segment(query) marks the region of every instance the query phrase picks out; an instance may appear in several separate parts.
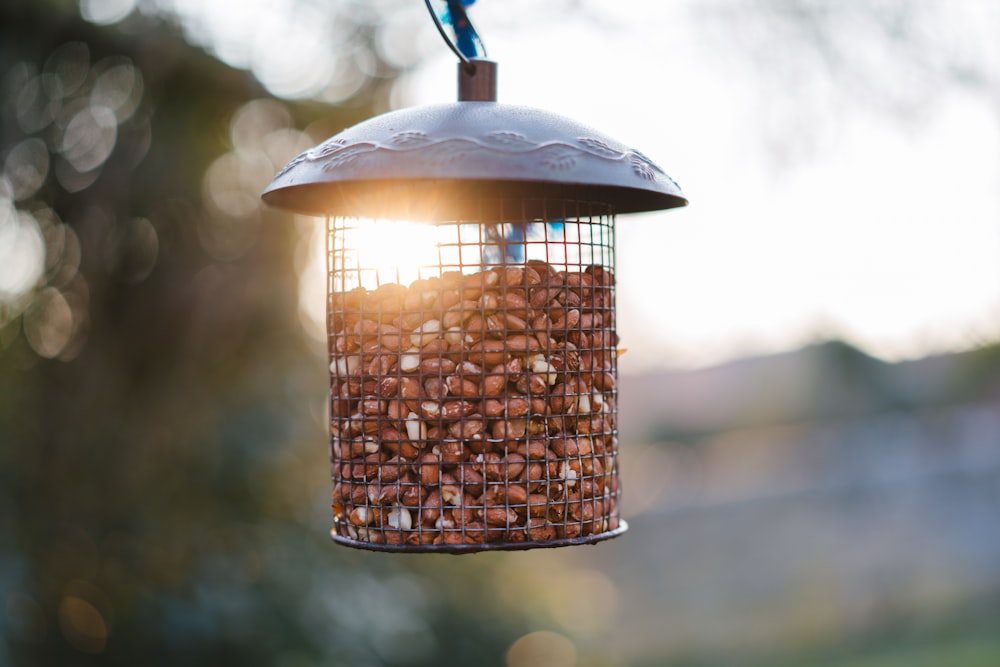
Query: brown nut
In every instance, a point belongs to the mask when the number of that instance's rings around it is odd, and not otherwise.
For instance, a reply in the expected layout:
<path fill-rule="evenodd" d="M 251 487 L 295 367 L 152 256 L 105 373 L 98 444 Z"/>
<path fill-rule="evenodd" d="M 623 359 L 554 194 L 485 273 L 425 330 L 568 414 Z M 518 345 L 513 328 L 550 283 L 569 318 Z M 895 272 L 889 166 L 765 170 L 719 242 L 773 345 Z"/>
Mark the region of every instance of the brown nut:
<path fill-rule="evenodd" d="M 428 493 L 422 505 L 420 516 L 420 524 L 427 526 L 433 526 L 440 516 L 443 505 L 440 491 L 437 489 L 431 489 Z"/>
<path fill-rule="evenodd" d="M 428 489 L 414 482 L 412 482 L 403 486 L 400 498 L 403 505 L 411 507 L 415 507 L 421 505 L 423 501 L 429 493 Z"/>
<path fill-rule="evenodd" d="M 456 363 L 445 357 L 430 357 L 422 360 L 419 364 L 418 369 L 421 374 L 428 374 L 445 375 L 453 373 L 456 367 Z"/>
<path fill-rule="evenodd" d="M 464 300 L 456 303 L 448 308 L 443 315 L 441 322 L 442 326 L 446 329 L 464 325 L 472 315 L 476 313 L 478 307 L 476 300 Z"/>
<path fill-rule="evenodd" d="M 480 440 L 485 429 L 485 424 L 483 420 L 477 416 L 471 416 L 455 422 L 448 427 L 449 434 L 456 439 L 465 440 Z M 470 443 L 470 447 L 474 443 Z"/>
<path fill-rule="evenodd" d="M 530 460 L 545 460 L 547 455 L 547 447 L 545 441 L 537 439 L 530 439 L 521 447 L 516 450 Z"/>
<path fill-rule="evenodd" d="M 460 377 L 467 378 L 470 376 L 481 376 L 483 373 L 483 369 L 478 365 L 470 361 L 462 361 L 456 365 L 456 372 Z M 470 379 L 478 381 L 478 377 L 474 377 Z"/>
<path fill-rule="evenodd" d="M 366 416 L 376 416 L 385 413 L 386 407 L 386 402 L 378 399 L 369 398 L 360 401 L 360 409 L 362 414 Z"/>
<path fill-rule="evenodd" d="M 435 453 L 431 452 L 426 452 L 420 456 L 417 468 L 419 472 L 420 482 L 426 485 L 436 485 L 440 483 L 441 475 L 441 461 Z"/>
<path fill-rule="evenodd" d="M 549 500 L 547 494 L 537 493 L 533 493 L 528 496 L 528 512 L 530 517 L 544 517 L 547 515 L 549 506 Z"/>
<path fill-rule="evenodd" d="M 580 454 L 580 448 L 577 440 L 573 438 L 566 438 L 562 437 L 552 439 L 550 446 L 553 453 L 559 458 L 576 457 Z"/>
<path fill-rule="evenodd" d="M 530 404 L 526 398 L 514 396 L 506 400 L 505 413 L 508 418 L 518 418 L 526 416 L 529 412 Z"/>
<path fill-rule="evenodd" d="M 515 452 L 508 452 L 503 459 L 503 466 L 506 472 L 505 477 L 508 480 L 515 480 L 520 478 L 525 468 L 526 462 L 524 456 Z"/>
<path fill-rule="evenodd" d="M 528 523 L 527 530 L 529 538 L 533 541 L 548 541 L 556 539 L 557 533 L 555 526 L 549 524 L 547 520 L 543 518 L 529 518 Z"/>
<path fill-rule="evenodd" d="M 399 379 L 399 396 L 403 399 L 416 399 L 420 397 L 421 393 L 421 385 L 418 379 L 413 377 L 403 377 Z"/>
<path fill-rule="evenodd" d="M 506 355 L 506 346 L 505 341 L 484 339 L 474 344 L 471 348 L 469 354 L 470 360 L 481 365 L 494 365 L 503 363 Z"/>
<path fill-rule="evenodd" d="M 509 267 L 504 269 L 502 274 L 500 284 L 508 288 L 522 284 L 525 274 L 524 268 L 520 267 Z"/>
<path fill-rule="evenodd" d="M 516 335 L 506 338 L 506 349 L 512 352 L 522 354 L 528 352 L 532 352 L 540 350 L 541 346 L 536 338 L 530 335 Z"/>
<path fill-rule="evenodd" d="M 465 452 L 461 442 L 455 441 L 445 441 L 439 446 L 438 451 L 441 461 L 443 465 L 453 465 L 461 462 L 465 456 Z"/>
<path fill-rule="evenodd" d="M 457 401 L 448 401 L 443 403 L 440 407 L 440 417 L 447 421 L 457 420 L 465 417 L 473 413 L 477 408 L 477 404 L 473 402 L 464 400 Z"/>
<path fill-rule="evenodd" d="M 524 437 L 527 431 L 527 420 L 522 418 L 521 419 L 499 420 L 494 422 L 491 428 L 491 434 L 493 438 L 501 440 L 515 440 Z"/>
<path fill-rule="evenodd" d="M 449 394 L 460 397 L 476 397 L 480 395 L 480 387 L 476 382 L 463 378 L 458 375 L 449 375 L 445 381 Z"/>
<path fill-rule="evenodd" d="M 379 469 L 379 480 L 383 483 L 389 483 L 398 481 L 402 473 L 403 467 L 407 463 L 404 459 L 397 455 L 389 459 L 382 464 Z"/>
<path fill-rule="evenodd" d="M 504 478 L 501 473 L 501 459 L 500 455 L 494 452 L 488 452 L 477 455 L 474 460 L 473 468 L 482 473 L 485 477 L 491 481 L 499 481 Z"/>
<path fill-rule="evenodd" d="M 400 381 L 398 377 L 394 376 L 386 376 L 379 381 L 377 393 L 380 398 L 391 398 L 397 396 Z"/>
<path fill-rule="evenodd" d="M 501 417 L 505 411 L 505 404 L 499 400 L 493 399 L 488 399 L 483 401 L 482 408 L 484 416 L 491 418 Z"/>
<path fill-rule="evenodd" d="M 382 487 L 378 497 L 378 505 L 394 505 L 399 503 L 401 489 L 398 483 L 393 483 Z"/>
<path fill-rule="evenodd" d="M 517 515 L 512 509 L 501 507 L 487 507 L 481 512 L 482 517 L 488 525 L 504 526 L 508 526 L 516 524 L 518 519 Z"/>
<path fill-rule="evenodd" d="M 484 487 L 484 479 L 483 475 L 471 466 L 465 464 L 459 466 L 456 471 L 455 476 L 459 484 L 473 497 L 478 497 L 483 493 Z"/>
<path fill-rule="evenodd" d="M 423 381 L 425 397 L 435 400 L 440 400 L 445 398 L 449 394 L 449 390 L 444 379 L 437 377 L 429 377 Z"/>
<path fill-rule="evenodd" d="M 517 483 L 489 483 L 484 495 L 484 499 L 487 505 L 501 505 L 512 506 L 518 512 L 524 513 L 528 500 L 528 492 L 524 485 Z"/>

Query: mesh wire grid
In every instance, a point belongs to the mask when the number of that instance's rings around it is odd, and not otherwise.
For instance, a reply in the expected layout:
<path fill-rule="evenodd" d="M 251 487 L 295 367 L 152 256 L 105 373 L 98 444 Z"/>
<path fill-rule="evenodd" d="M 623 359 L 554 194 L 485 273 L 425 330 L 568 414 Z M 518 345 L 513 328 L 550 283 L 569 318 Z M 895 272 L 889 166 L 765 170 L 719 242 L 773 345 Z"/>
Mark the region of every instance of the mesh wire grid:
<path fill-rule="evenodd" d="M 601 541 L 626 530 L 619 514 L 614 257 L 614 215 L 606 205 L 586 202 L 519 200 L 482 203 L 489 215 L 420 226 L 422 238 L 409 240 L 400 221 L 328 217 L 328 322 L 331 381 L 330 416 L 334 541 L 374 550 L 456 552 L 544 547 Z"/>

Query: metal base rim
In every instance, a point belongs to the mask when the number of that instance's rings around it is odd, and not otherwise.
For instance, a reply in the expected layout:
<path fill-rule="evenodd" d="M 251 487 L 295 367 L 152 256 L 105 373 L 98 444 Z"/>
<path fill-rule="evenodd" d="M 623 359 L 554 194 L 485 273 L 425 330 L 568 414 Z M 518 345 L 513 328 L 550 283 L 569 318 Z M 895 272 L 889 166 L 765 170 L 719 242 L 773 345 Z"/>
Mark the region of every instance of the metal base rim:
<path fill-rule="evenodd" d="M 619 525 L 616 529 L 597 534 L 573 538 L 566 538 L 542 541 L 510 542 L 503 542 L 479 544 L 445 545 L 398 545 L 376 544 L 353 539 L 337 534 L 335 528 L 330 531 L 331 539 L 336 543 L 348 547 L 371 551 L 399 553 L 438 553 L 459 554 L 489 551 L 519 551 L 542 548 L 552 548 L 577 545 L 594 544 L 617 537 L 628 530 L 627 521 L 619 520 Z"/>

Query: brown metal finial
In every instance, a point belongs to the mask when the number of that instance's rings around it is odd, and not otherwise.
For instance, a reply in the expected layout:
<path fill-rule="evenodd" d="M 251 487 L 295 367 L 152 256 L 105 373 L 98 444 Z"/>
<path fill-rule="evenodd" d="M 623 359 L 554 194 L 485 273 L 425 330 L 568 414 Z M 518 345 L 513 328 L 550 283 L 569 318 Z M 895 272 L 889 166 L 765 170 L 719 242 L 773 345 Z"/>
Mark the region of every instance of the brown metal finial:
<path fill-rule="evenodd" d="M 458 63 L 458 100 L 462 102 L 470 101 L 487 102 L 497 102 L 497 76 L 498 64 L 494 61 L 483 59 L 471 59 L 466 63 L 462 62 Z"/>

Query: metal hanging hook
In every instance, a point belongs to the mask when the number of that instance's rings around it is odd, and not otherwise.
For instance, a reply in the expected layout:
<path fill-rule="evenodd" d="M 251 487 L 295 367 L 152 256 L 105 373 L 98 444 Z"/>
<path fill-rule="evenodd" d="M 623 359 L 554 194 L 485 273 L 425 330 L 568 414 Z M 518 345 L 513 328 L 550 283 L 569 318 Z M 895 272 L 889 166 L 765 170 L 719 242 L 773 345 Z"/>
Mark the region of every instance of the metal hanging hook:
<path fill-rule="evenodd" d="M 454 0 L 450 0 L 447 6 L 453 23 L 458 31 L 463 24 L 468 36 L 469 43 L 474 51 L 477 42 L 485 57 L 486 53 L 485 45 L 469 19 L 461 2 Z M 464 67 L 470 74 L 475 73 L 476 65 L 470 57 L 462 51 L 448 33 L 434 9 L 430 0 L 425 0 L 425 4 L 439 33 L 449 47 L 461 61 Z"/>

